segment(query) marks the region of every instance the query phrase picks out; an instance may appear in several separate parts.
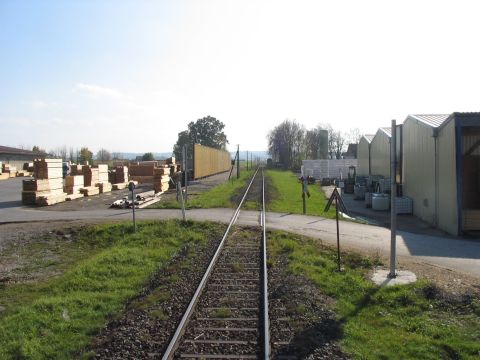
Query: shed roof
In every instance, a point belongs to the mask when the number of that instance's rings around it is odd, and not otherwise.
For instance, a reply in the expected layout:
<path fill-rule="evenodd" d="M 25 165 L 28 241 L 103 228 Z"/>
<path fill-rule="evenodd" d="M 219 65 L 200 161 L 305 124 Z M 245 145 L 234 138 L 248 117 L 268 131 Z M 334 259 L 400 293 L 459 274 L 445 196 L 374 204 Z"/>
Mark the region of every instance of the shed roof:
<path fill-rule="evenodd" d="M 411 114 L 409 116 L 425 124 L 435 128 L 439 127 L 449 118 L 451 114 Z"/>
<path fill-rule="evenodd" d="M 372 143 L 371 142 L 373 139 L 375 135 L 367 134 L 369 135 L 364 135 L 361 137 L 365 138 L 368 143 Z"/>
<path fill-rule="evenodd" d="M 389 137 L 391 137 L 391 128 L 389 127 L 382 127 L 378 129 L 382 131 Z"/>
<path fill-rule="evenodd" d="M 37 156 L 43 156 L 47 155 L 43 152 L 36 152 L 28 150 L 15 148 L 0 145 L 0 154 L 9 154 Z"/>

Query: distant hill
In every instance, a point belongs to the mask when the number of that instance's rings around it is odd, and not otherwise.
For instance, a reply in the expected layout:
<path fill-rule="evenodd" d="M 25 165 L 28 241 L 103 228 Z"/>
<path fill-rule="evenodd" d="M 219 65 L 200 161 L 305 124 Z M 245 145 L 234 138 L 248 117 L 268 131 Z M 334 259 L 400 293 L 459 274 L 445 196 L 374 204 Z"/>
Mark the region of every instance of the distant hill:
<path fill-rule="evenodd" d="M 249 151 L 248 154 L 249 154 L 249 158 L 253 155 L 254 158 L 260 158 L 261 160 L 265 160 L 270 157 L 267 151 Z M 171 152 L 164 152 L 160 153 L 153 153 L 155 159 L 160 160 L 168 158 L 172 156 L 174 154 Z M 132 160 L 136 159 L 137 156 L 141 156 L 145 154 L 143 153 L 122 153 L 123 158 L 127 160 Z M 246 156 L 247 152 L 245 151 L 240 151 L 240 159 L 242 160 L 246 159 Z M 232 158 L 234 158 L 236 153 L 236 151 L 230 152 Z"/>
<path fill-rule="evenodd" d="M 143 153 L 121 153 L 124 159 L 128 160 L 132 160 L 136 159 L 137 156 L 142 156 L 145 154 Z M 155 159 L 160 160 L 168 158 L 172 156 L 172 152 L 165 152 L 163 153 L 153 153 Z"/>
<path fill-rule="evenodd" d="M 253 155 L 254 160 L 255 158 L 259 158 L 261 160 L 265 160 L 269 158 L 271 156 L 265 151 L 248 151 L 249 160 Z M 247 153 L 247 151 L 240 151 L 240 160 L 242 160 L 246 159 Z M 234 152 L 230 152 L 232 158 L 234 158 L 236 154 L 236 151 L 232 151 Z"/>

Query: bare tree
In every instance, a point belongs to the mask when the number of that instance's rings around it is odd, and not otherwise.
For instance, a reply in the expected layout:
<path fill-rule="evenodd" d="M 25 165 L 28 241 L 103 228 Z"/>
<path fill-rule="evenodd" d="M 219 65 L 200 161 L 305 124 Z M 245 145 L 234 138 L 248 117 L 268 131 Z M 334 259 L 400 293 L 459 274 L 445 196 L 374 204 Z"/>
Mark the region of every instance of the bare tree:
<path fill-rule="evenodd" d="M 112 152 L 112 159 L 114 160 L 118 160 L 123 158 L 122 154 L 119 152 Z"/>
<path fill-rule="evenodd" d="M 333 153 L 336 159 L 340 159 L 342 154 L 345 149 L 346 140 L 344 134 L 340 131 L 335 131 L 332 136 L 333 144 L 333 149 L 334 149 Z"/>
<path fill-rule="evenodd" d="M 362 135 L 360 129 L 358 128 L 351 128 L 345 135 L 346 141 L 350 144 L 358 144 L 360 139 Z"/>
<path fill-rule="evenodd" d="M 110 161 L 112 158 L 112 154 L 111 156 L 110 152 L 103 148 L 99 150 L 96 155 L 96 160 L 99 161 L 103 162 L 106 161 Z"/>

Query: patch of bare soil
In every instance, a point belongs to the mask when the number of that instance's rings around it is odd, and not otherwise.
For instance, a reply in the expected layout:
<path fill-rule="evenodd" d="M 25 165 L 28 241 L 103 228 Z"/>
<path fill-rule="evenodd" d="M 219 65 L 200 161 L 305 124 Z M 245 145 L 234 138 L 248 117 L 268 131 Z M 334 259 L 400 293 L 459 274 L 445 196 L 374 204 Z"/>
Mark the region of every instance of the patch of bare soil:
<path fill-rule="evenodd" d="M 62 221 L 0 224 L 0 284 L 17 283 L 25 283 L 42 280 L 60 274 L 64 269 L 63 265 L 71 259 L 66 254 L 81 250 L 75 250 L 75 234 L 83 227 L 100 221 Z M 80 253 L 74 255 L 80 257 Z"/>
<path fill-rule="evenodd" d="M 331 307 L 333 300 L 319 291 L 316 287 L 303 277 L 296 276 L 286 271 L 288 262 L 285 256 L 278 256 L 273 264 L 269 269 L 269 301 L 271 325 L 272 358 L 313 359 L 348 359 L 336 342 L 342 335 L 341 328 Z"/>

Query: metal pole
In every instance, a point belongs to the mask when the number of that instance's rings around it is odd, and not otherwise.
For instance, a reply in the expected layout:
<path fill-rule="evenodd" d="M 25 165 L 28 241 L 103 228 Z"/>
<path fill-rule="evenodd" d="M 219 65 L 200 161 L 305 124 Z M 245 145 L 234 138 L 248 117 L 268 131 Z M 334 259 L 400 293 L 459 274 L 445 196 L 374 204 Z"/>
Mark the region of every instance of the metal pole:
<path fill-rule="evenodd" d="M 181 181 L 177 181 L 176 186 L 177 184 L 177 194 L 179 191 L 181 203 L 182 209 L 182 213 L 183 221 L 187 220 L 186 219 L 185 210 L 185 206 L 182 189 L 181 188 Z"/>
<path fill-rule="evenodd" d="M 338 200 L 337 196 L 335 196 L 335 200 L 336 216 L 336 220 L 337 238 L 337 264 L 338 270 L 340 273 L 341 269 L 340 262 L 341 264 L 340 255 L 340 250 L 339 231 L 339 223 L 338 204 Z"/>
<path fill-rule="evenodd" d="M 187 153 L 187 149 L 186 145 L 184 145 L 183 150 L 183 160 L 184 172 L 185 190 L 185 202 L 187 201 L 188 195 L 188 166 Z"/>
<path fill-rule="evenodd" d="M 134 190 L 134 186 L 131 187 L 132 206 L 133 221 L 134 227 L 134 232 L 136 232 L 136 226 L 135 209 L 135 203 Z"/>
<path fill-rule="evenodd" d="M 240 166 L 239 149 L 239 145 L 237 145 L 237 179 L 239 179 L 240 175 Z"/>
<path fill-rule="evenodd" d="M 391 150 L 390 148 L 391 156 L 391 218 L 391 237 L 390 272 L 388 275 L 389 278 L 396 278 L 396 219 L 396 179 L 396 121 L 392 119 L 391 126 Z"/>

